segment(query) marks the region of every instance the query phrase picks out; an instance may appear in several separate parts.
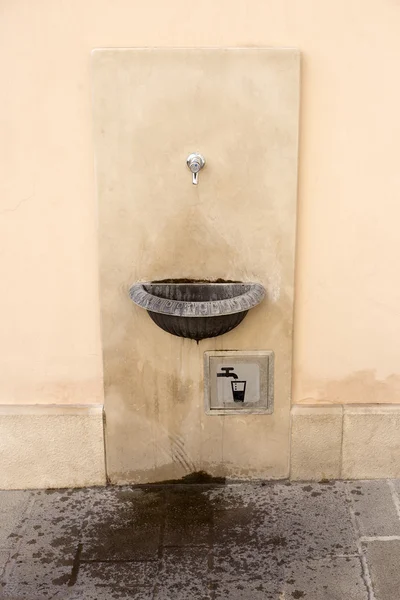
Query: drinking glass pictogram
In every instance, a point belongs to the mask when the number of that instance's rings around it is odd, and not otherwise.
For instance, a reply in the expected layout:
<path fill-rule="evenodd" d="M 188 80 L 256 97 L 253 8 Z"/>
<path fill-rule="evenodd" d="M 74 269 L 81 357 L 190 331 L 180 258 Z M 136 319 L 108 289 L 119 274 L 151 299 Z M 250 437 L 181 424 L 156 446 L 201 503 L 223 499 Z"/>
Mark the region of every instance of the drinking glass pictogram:
<path fill-rule="evenodd" d="M 242 381 L 234 380 L 235 381 L 231 381 L 231 383 L 233 398 L 234 402 L 244 402 L 246 386 L 246 381 Z"/>

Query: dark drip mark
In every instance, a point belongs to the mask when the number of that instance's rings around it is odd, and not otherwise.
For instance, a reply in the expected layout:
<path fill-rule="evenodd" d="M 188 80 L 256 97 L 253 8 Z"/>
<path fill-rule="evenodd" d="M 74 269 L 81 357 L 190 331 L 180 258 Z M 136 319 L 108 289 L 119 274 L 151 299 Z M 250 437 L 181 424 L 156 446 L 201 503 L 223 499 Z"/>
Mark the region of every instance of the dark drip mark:
<path fill-rule="evenodd" d="M 83 546 L 81 543 L 79 543 L 77 549 L 74 559 L 70 578 L 68 582 L 68 586 L 70 587 L 76 584 L 80 566 L 80 557 L 82 552 Z"/>

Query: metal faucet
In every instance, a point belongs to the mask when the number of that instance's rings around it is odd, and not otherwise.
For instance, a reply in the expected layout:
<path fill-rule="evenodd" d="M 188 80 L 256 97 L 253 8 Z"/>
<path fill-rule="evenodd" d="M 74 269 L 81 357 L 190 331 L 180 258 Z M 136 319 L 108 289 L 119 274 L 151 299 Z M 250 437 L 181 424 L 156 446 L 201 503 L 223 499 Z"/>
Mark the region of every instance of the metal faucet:
<path fill-rule="evenodd" d="M 191 153 L 187 158 L 187 165 L 192 173 L 192 181 L 193 185 L 198 185 L 198 174 L 201 169 L 205 166 L 205 159 L 201 154 L 197 153 Z"/>
<path fill-rule="evenodd" d="M 217 373 L 217 377 L 231 377 L 234 379 L 238 379 L 238 375 L 237 374 L 233 372 L 231 374 L 231 371 L 234 371 L 234 367 L 221 367 L 221 371 L 225 371 L 222 373 Z"/>

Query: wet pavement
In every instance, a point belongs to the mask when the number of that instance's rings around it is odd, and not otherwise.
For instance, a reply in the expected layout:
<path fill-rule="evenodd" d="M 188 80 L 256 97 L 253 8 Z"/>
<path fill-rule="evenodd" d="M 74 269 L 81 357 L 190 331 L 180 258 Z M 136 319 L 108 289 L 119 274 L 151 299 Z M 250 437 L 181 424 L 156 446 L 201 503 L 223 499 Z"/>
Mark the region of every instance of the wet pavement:
<path fill-rule="evenodd" d="M 392 481 L 353 482 L 224 484 L 92 488 L 76 490 L 20 491 L 0 491 L 0 598 L 24 600 L 64 599 L 73 600 L 215 600 L 219 599 L 242 600 L 400 600 L 400 482 Z"/>

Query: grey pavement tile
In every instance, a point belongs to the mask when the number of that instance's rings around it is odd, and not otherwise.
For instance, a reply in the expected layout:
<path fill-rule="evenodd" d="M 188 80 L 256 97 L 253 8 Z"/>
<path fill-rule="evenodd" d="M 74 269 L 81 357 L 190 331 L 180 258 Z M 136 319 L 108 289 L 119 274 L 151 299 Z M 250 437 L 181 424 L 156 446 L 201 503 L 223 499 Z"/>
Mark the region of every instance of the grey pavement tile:
<path fill-rule="evenodd" d="M 249 579 L 243 580 L 226 580 L 214 583 L 212 589 L 212 596 L 213 600 L 225 600 L 229 598 L 229 600 L 279 600 L 279 583 L 275 581 L 258 581 L 256 582 Z"/>
<path fill-rule="evenodd" d="M 375 596 L 377 600 L 399 600 L 400 594 L 400 541 L 371 541 L 366 546 L 366 556 Z"/>
<path fill-rule="evenodd" d="M 264 540 L 265 544 L 276 545 L 284 558 L 293 558 L 312 557 L 317 558 L 329 555 L 353 555 L 357 553 L 357 547 L 344 487 L 341 482 L 334 482 L 329 484 L 297 484 L 286 485 L 278 484 L 274 486 L 274 499 L 276 514 L 275 523 L 272 527 L 268 518 L 266 526 L 261 515 L 258 532 L 260 543 Z"/>
<path fill-rule="evenodd" d="M 323 600 L 369 600 L 369 594 L 363 579 L 360 559 L 356 557 L 336 558 L 311 559 L 298 560 L 288 564 L 285 568 L 285 580 L 282 597 L 286 599 Z"/>
<path fill-rule="evenodd" d="M 239 525 L 245 519 L 245 524 L 242 531 L 233 536 L 229 539 L 229 532 L 234 526 L 234 521 L 230 522 L 231 527 L 227 528 L 227 536 L 222 538 L 223 544 L 216 543 L 212 551 L 212 563 L 209 576 L 211 590 L 215 599 L 230 598 L 240 600 L 277 600 L 283 578 L 283 562 L 281 558 L 279 544 L 260 543 L 257 536 L 252 530 L 257 515 L 256 511 L 252 516 L 252 511 L 248 509 L 243 509 L 252 518 L 248 527 L 244 516 L 240 515 Z M 234 509 L 226 512 L 232 517 L 239 509 Z M 245 533 L 246 526 L 251 533 Z"/>
<path fill-rule="evenodd" d="M 157 563 L 82 563 L 74 576 L 71 565 L 56 566 L 54 561 L 45 562 L 34 560 L 17 562 L 7 584 L 3 588 L 0 592 L 0 598 L 22 600 L 33 600 L 37 598 L 53 598 L 63 600 L 107 600 L 111 598 L 139 600 L 152 597 L 158 567 Z"/>
<path fill-rule="evenodd" d="M 224 510 L 242 507 L 246 505 L 243 497 L 242 486 L 234 485 L 228 485 L 219 487 L 207 489 L 202 492 L 208 498 L 214 509 L 219 510 Z"/>
<path fill-rule="evenodd" d="M 101 563 L 85 563 L 80 565 L 76 583 L 70 587 L 68 600 L 110 600 L 110 598 L 122 600 L 143 600 L 147 598 L 152 599 L 158 567 L 157 563 L 130 562 L 122 563 Z"/>
<path fill-rule="evenodd" d="M 264 546 L 260 546 L 255 542 L 244 544 L 240 542 L 213 547 L 213 553 L 212 569 L 209 576 L 211 589 L 213 590 L 214 598 L 235 598 L 243 600 L 250 599 L 256 600 L 277 598 L 283 578 L 283 566 L 278 552 Z"/>
<path fill-rule="evenodd" d="M 400 535 L 400 522 L 389 485 L 384 479 L 379 481 L 362 481 L 346 482 L 346 486 L 353 505 L 357 521 L 361 536 L 383 536 Z"/>
<path fill-rule="evenodd" d="M 42 492 L 37 492 L 34 506 L 27 523 L 22 542 L 18 551 L 19 560 L 32 558 L 36 560 L 43 559 L 43 560 L 72 561 L 77 550 L 78 545 L 82 540 L 83 530 L 91 518 L 94 493 L 92 488 L 82 490 L 66 490 Z"/>
<path fill-rule="evenodd" d="M 4 490 L 0 492 L 0 513 L 5 512 L 13 511 L 24 512 L 32 495 L 32 492 L 28 490 Z"/>
<path fill-rule="evenodd" d="M 55 596 L 54 600 L 153 600 L 153 588 L 142 587 L 140 588 L 131 588 L 109 587 L 95 586 L 97 587 L 82 588 L 81 590 L 77 589 L 73 591 L 68 591 L 67 594 L 59 598 Z"/>
<path fill-rule="evenodd" d="M 278 518 L 278 505 L 275 501 L 273 487 L 258 484 L 232 487 L 225 496 L 220 495 L 218 504 L 214 507 L 213 530 L 214 543 L 219 544 L 238 542 L 243 544 L 255 542 L 261 531 L 264 543 L 266 538 L 276 538 L 276 525 Z"/>
<path fill-rule="evenodd" d="M 67 599 L 67 593 L 60 596 L 56 593 L 52 597 L 34 594 L 30 592 L 28 596 L 22 595 L 17 592 L 17 595 L 12 594 L 10 595 L 4 596 L 0 594 L 0 598 L 3 600 L 29 600 L 44 600 L 69 600 L 69 596 Z"/>
<path fill-rule="evenodd" d="M 182 547 L 178 548 L 165 548 L 160 570 L 157 581 L 155 600 L 208 600 L 209 596 L 208 577 L 208 549 L 205 547 Z"/>
<path fill-rule="evenodd" d="M 43 518 L 47 520 L 61 519 L 67 519 L 76 523 L 80 523 L 83 518 L 87 518 L 92 512 L 93 508 L 93 504 L 101 488 L 78 488 L 74 489 L 48 490 L 35 492 L 35 504 L 32 513 L 32 518 Z"/>
<path fill-rule="evenodd" d="M 251 507 L 239 508 L 223 511 L 215 511 L 213 519 L 213 538 L 215 543 L 220 544 L 238 542 L 245 544 L 254 540 L 256 536 L 258 516 L 259 513 Z"/>
<path fill-rule="evenodd" d="M 135 526 L 130 521 L 111 525 L 108 523 L 92 525 L 83 538 L 83 549 L 82 554 L 83 560 L 112 561 L 123 560 L 156 560 L 157 558 L 160 540 L 160 527 L 156 525 L 152 527 L 139 524 Z"/>
<path fill-rule="evenodd" d="M 121 505 L 126 505 L 130 506 L 139 500 L 143 504 L 146 500 L 150 507 L 154 503 L 153 500 L 163 494 L 163 491 L 155 488 L 135 488 L 131 486 L 113 486 L 111 487 L 94 488 L 93 501 L 93 511 L 98 514 L 114 512 L 116 510 L 118 510 Z"/>
<path fill-rule="evenodd" d="M 209 490 L 204 493 L 211 499 L 214 510 L 227 510 L 239 508 L 245 508 L 249 507 L 261 511 L 269 512 L 274 508 L 273 499 L 275 486 L 276 484 L 272 482 L 249 484 L 233 484 Z"/>
<path fill-rule="evenodd" d="M 98 494 L 94 503 L 92 515 L 82 530 L 81 538 L 83 543 L 82 560 L 157 560 L 160 541 L 160 533 L 165 514 L 164 492 L 156 489 L 143 490 L 110 488 Z"/>
<path fill-rule="evenodd" d="M 8 581 L 3 584 L 0 594 L 0 598 L 9 598 L 21 600 L 31 600 L 37 598 L 53 598 L 56 593 L 60 593 L 69 591 L 67 585 L 71 575 L 71 566 L 66 565 L 62 566 L 56 566 L 55 561 L 31 560 L 16 561 L 11 573 L 8 578 Z"/>
<path fill-rule="evenodd" d="M 24 519 L 24 514 L 27 509 L 29 501 L 32 497 L 32 493 L 28 491 L 0 491 L 0 548 L 9 549 L 13 548 L 18 540 L 18 529 Z"/>
<path fill-rule="evenodd" d="M 181 487 L 176 489 L 169 489 L 166 493 L 166 510 L 164 537 L 164 546 L 198 545 L 208 544 L 209 540 L 213 512 L 211 503 L 208 497 L 201 488 L 195 488 L 185 489 Z"/>

